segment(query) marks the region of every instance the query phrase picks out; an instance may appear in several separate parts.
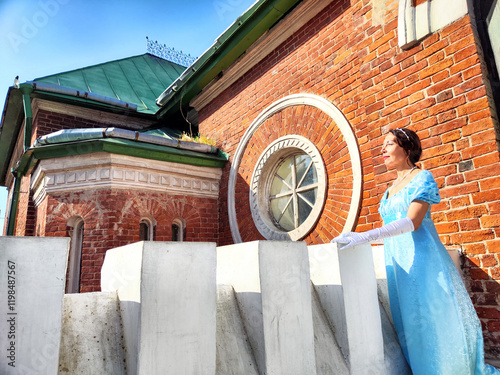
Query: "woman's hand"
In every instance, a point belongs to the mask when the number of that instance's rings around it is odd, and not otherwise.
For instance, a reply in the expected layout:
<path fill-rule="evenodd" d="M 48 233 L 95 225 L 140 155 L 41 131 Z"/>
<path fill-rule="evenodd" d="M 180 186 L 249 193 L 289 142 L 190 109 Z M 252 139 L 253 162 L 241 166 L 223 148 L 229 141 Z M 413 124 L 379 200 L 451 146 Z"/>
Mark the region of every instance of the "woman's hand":
<path fill-rule="evenodd" d="M 368 242 L 371 240 L 367 234 L 369 232 L 360 233 L 350 232 L 346 232 L 331 240 L 331 243 L 337 243 L 339 249 L 344 249 L 352 247 L 359 244 Z"/>
<path fill-rule="evenodd" d="M 413 221 L 410 217 L 404 217 L 406 218 L 399 219 L 383 226 L 383 227 L 360 233 L 356 233 L 350 232 L 342 234 L 331 241 L 333 243 L 338 243 L 341 250 L 349 248 L 360 244 L 398 235 L 416 230 L 415 229 Z M 423 221 L 423 217 L 419 222 Z"/>

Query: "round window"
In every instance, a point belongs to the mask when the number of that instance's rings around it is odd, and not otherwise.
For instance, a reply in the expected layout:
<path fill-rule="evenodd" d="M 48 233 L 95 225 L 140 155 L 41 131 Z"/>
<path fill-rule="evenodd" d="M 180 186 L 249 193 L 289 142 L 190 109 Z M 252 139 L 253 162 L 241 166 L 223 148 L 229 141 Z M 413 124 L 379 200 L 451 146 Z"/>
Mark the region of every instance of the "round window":
<path fill-rule="evenodd" d="M 305 237 L 316 223 L 319 217 L 324 204 L 326 191 L 326 175 L 323 161 L 319 152 L 313 144 L 305 138 L 297 135 L 290 135 L 281 138 L 269 145 L 260 157 L 257 163 L 251 180 L 250 199 L 252 216 L 259 232 L 267 239 L 284 240 L 297 240 Z"/>

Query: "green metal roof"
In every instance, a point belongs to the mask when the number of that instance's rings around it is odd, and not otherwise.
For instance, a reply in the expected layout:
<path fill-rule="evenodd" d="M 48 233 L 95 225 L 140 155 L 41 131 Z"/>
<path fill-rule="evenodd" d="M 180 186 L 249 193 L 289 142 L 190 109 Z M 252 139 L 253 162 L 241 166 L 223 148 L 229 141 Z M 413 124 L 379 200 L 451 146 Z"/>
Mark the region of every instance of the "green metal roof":
<path fill-rule="evenodd" d="M 141 113 L 153 114 L 159 109 L 154 100 L 181 75 L 185 67 L 149 54 L 135 56 L 83 68 L 35 79 L 34 82 L 39 82 L 58 85 L 64 87 L 84 91 L 138 105 L 136 110 Z"/>

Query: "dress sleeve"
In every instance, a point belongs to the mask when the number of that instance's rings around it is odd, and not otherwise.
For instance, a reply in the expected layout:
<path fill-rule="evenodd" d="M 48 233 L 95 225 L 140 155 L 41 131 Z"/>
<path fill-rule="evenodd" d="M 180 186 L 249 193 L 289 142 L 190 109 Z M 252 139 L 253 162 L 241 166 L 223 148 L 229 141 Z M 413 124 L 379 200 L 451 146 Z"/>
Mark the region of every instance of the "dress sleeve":
<path fill-rule="evenodd" d="M 430 205 L 439 203 L 441 199 L 437 185 L 432 175 L 432 173 L 426 170 L 421 171 L 422 177 L 410 188 L 409 189 L 408 195 L 410 199 L 410 203 L 415 200 L 420 200 L 430 204 Z"/>

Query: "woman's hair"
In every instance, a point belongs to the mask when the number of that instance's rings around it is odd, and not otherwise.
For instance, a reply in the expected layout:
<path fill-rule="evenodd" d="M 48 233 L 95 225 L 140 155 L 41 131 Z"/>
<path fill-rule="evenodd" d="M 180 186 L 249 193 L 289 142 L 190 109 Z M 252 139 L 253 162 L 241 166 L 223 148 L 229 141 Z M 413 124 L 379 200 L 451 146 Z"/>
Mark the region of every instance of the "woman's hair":
<path fill-rule="evenodd" d="M 408 156 L 410 162 L 413 164 L 417 163 L 420 159 L 422 153 L 422 149 L 420 140 L 417 134 L 413 131 L 409 129 L 397 128 L 395 129 L 391 129 L 390 132 L 394 135 L 399 146 L 402 147 Z"/>

